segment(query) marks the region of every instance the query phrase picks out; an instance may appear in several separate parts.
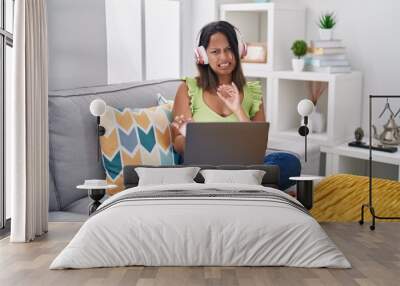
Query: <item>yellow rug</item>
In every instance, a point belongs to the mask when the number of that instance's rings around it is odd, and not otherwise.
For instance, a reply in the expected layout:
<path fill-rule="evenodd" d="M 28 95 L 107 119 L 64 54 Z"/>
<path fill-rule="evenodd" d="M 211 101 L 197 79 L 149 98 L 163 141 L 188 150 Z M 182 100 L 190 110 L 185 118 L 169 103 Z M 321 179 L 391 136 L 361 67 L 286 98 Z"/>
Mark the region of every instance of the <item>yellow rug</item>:
<path fill-rule="evenodd" d="M 317 185 L 314 190 L 314 202 L 311 214 L 320 222 L 355 222 L 360 220 L 360 210 L 362 204 L 368 203 L 369 178 L 364 176 L 358 176 L 346 174 L 337 174 L 326 178 Z M 400 182 L 385 179 L 373 178 L 372 190 L 373 204 L 376 216 L 381 216 L 400 217 Z M 371 216 L 369 210 L 366 207 L 364 221 L 371 221 Z"/>

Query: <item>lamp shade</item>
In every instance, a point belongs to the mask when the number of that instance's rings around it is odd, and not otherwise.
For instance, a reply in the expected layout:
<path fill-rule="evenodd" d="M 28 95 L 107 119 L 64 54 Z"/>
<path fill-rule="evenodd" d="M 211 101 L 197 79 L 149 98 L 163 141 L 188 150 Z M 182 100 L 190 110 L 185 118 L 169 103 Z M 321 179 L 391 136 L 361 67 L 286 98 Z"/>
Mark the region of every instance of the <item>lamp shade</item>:
<path fill-rule="evenodd" d="M 313 112 L 314 108 L 314 105 L 312 101 L 308 99 L 302 99 L 298 104 L 297 109 L 299 114 L 304 117 L 309 115 Z"/>
<path fill-rule="evenodd" d="M 106 103 L 101 99 L 94 99 L 90 104 L 90 111 L 93 116 L 101 116 L 105 113 L 106 107 Z"/>

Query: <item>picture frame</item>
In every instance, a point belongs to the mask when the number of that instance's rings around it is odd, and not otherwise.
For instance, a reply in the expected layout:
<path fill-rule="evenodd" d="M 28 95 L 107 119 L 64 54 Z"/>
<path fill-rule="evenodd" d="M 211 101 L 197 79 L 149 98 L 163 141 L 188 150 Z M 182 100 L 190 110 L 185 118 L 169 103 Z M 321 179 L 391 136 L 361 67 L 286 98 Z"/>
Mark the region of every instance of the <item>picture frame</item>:
<path fill-rule="evenodd" d="M 267 48 L 266 44 L 262 43 L 247 43 L 247 54 L 242 60 L 242 62 L 249 63 L 267 63 Z"/>

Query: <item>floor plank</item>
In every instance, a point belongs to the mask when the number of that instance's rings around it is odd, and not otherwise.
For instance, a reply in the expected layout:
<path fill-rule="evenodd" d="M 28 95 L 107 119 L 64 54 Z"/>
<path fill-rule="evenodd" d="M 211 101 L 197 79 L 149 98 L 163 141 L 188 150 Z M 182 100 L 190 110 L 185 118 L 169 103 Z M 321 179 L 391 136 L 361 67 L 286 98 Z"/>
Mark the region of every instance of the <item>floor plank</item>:
<path fill-rule="evenodd" d="M 360 226 L 355 223 L 327 223 L 321 224 L 330 237 L 344 253 L 352 264 L 353 269 L 315 269 L 280 267 L 128 267 L 108 268 L 77 270 L 64 270 L 50 271 L 48 267 L 57 254 L 62 250 L 80 228 L 81 223 L 49 223 L 49 233 L 29 244 L 10 244 L 8 238 L 0 240 L 0 285 L 4 286 L 13 285 L 64 285 L 68 286 L 77 285 L 125 285 L 148 286 L 178 286 L 183 285 L 206 286 L 226 285 L 233 286 L 297 285 L 312 286 L 325 285 L 384 286 L 399 285 L 398 276 L 400 272 L 400 223 L 379 222 L 374 232 L 369 230 L 368 225 Z"/>

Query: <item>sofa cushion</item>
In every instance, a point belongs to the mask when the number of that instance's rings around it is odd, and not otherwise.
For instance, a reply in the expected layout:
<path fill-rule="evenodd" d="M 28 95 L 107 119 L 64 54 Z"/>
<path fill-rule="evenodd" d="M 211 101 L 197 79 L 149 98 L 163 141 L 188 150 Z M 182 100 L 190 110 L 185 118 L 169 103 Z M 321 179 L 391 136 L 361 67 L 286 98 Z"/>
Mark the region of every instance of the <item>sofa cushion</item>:
<path fill-rule="evenodd" d="M 67 211 L 50 211 L 49 214 L 48 218 L 49 222 L 84 222 L 90 217 L 87 215 L 78 213 Z"/>
<path fill-rule="evenodd" d="M 100 123 L 105 129 L 105 134 L 100 138 L 103 166 L 106 173 L 106 178 L 108 183 L 117 185 L 118 188 L 108 189 L 107 193 L 111 195 L 123 190 L 124 189 L 123 176 L 123 168 L 125 165 L 138 164 L 161 165 L 176 165 L 179 161 L 179 155 L 174 151 L 172 141 L 170 126 L 172 119 L 172 104 L 163 104 L 163 105 L 139 109 L 135 109 L 125 108 L 121 110 L 107 105 L 104 115 L 102 115 Z"/>
<path fill-rule="evenodd" d="M 181 80 L 165 80 L 163 81 L 151 81 L 135 83 L 128 83 L 77 89 L 54 91 L 49 91 L 49 142 L 50 172 L 54 179 L 54 196 L 58 201 L 61 210 L 75 201 L 85 196 L 83 192 L 76 191 L 76 186 L 80 184 L 86 179 L 104 179 L 105 175 L 101 162 L 97 160 L 97 149 L 96 118 L 90 114 L 89 107 L 91 101 L 97 98 L 101 98 L 109 105 L 119 108 L 127 107 L 134 108 L 143 108 L 157 105 L 157 92 L 168 98 L 173 98 Z"/>

